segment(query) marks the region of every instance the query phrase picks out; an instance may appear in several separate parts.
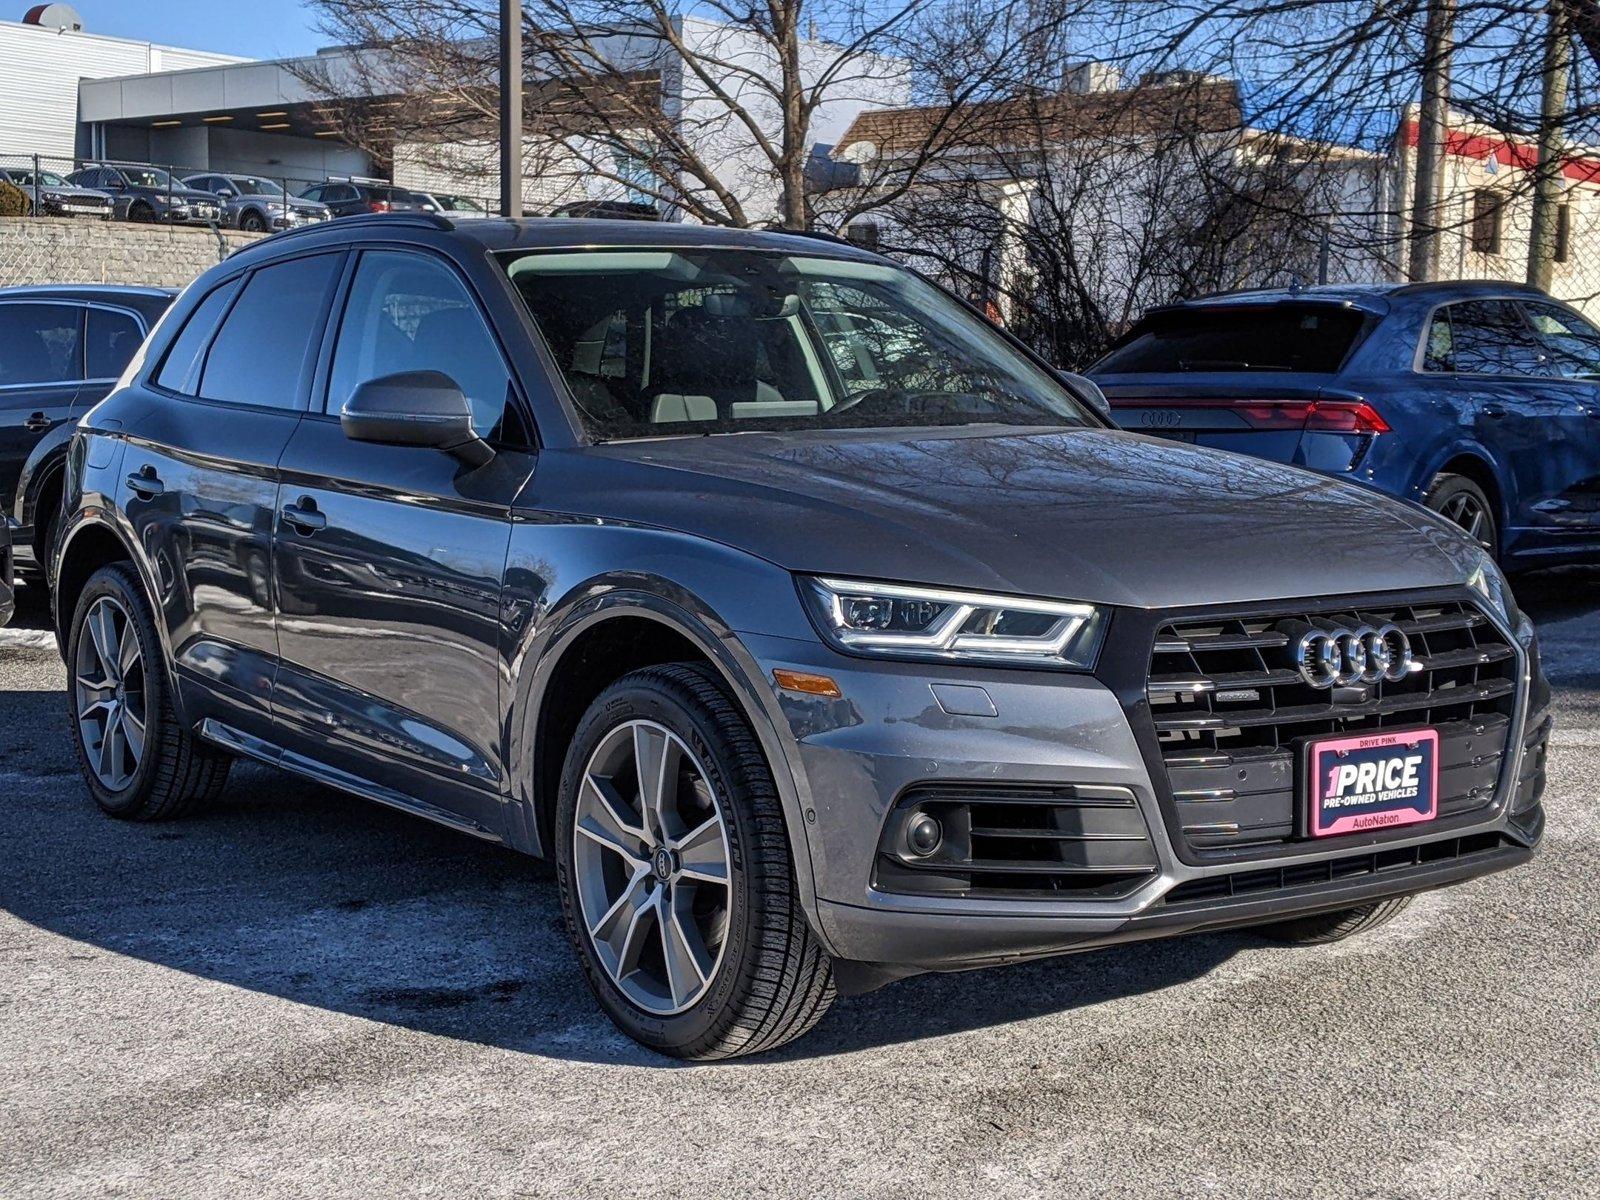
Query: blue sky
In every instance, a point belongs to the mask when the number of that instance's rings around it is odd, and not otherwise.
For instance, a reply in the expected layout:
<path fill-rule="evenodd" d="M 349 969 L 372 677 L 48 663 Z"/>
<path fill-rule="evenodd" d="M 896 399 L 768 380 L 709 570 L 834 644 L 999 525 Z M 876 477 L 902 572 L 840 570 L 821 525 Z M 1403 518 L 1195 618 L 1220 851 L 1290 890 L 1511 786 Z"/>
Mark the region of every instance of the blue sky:
<path fill-rule="evenodd" d="M 228 3 L 215 0 L 67 0 L 80 12 L 86 32 L 152 41 L 163 44 L 262 58 L 311 52 L 328 41 L 313 28 L 313 16 L 301 0 L 248 0 L 244 3 Z M 19 14 L 29 5 L 22 0 L 14 0 Z"/>

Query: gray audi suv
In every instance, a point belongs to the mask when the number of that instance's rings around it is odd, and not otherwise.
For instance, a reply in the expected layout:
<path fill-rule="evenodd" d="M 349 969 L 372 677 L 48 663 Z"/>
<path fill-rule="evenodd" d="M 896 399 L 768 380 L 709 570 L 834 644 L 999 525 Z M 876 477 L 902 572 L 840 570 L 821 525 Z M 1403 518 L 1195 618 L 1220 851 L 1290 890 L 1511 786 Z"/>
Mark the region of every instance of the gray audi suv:
<path fill-rule="evenodd" d="M 1329 942 L 1390 919 L 1412 894 L 1525 862 L 1540 839 L 1549 703 L 1533 630 L 1486 552 L 1440 518 L 1347 482 L 1115 430 L 1091 384 L 1055 372 L 959 301 L 892 262 L 834 239 L 633 222 L 476 219 L 409 214 L 352 218 L 272 236 L 232 256 L 190 286 L 74 438 L 53 577 L 73 727 L 87 790 L 109 815 L 140 821 L 172 817 L 219 794 L 233 758 L 250 758 L 553 861 L 568 929 L 594 995 L 621 1028 L 650 1048 L 693 1059 L 762 1052 L 805 1033 L 835 998 L 918 972 L 958 970 L 1191 931 L 1255 925 L 1288 942 Z"/>

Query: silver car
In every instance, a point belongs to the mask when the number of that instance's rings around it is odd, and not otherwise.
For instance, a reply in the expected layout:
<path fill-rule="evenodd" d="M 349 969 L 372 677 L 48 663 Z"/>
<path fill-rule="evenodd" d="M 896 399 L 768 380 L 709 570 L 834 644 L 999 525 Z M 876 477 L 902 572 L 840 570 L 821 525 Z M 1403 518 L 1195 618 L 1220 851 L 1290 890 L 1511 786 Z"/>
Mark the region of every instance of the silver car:
<path fill-rule="evenodd" d="M 114 199 L 109 192 L 74 185 L 55 172 L 41 169 L 36 173 L 30 168 L 0 168 L 0 177 L 22 190 L 29 200 L 32 214 L 55 216 L 88 216 L 110 221 L 114 214 Z"/>
<path fill-rule="evenodd" d="M 329 207 L 316 202 L 290 196 L 273 180 L 257 176 L 209 173 L 190 176 L 183 181 L 187 187 L 212 194 L 218 199 L 222 210 L 222 224 L 249 232 L 277 231 L 331 219 Z"/>

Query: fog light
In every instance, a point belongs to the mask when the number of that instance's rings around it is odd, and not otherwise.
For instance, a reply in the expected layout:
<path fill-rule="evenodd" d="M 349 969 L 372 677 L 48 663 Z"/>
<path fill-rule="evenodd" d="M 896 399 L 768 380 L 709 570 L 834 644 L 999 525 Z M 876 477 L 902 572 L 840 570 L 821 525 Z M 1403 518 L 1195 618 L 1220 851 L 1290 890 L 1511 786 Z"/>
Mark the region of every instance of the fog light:
<path fill-rule="evenodd" d="M 942 843 L 942 827 L 936 819 L 926 813 L 919 813 L 909 821 L 907 829 L 907 840 L 909 847 L 914 854 L 925 857 L 934 853 Z"/>

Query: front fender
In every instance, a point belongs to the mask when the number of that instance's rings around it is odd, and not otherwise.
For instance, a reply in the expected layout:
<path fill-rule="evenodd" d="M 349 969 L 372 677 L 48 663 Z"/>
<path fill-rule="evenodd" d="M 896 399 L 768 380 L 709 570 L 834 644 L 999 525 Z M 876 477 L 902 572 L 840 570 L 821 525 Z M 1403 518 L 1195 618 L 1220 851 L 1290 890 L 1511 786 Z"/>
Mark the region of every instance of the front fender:
<path fill-rule="evenodd" d="M 553 674 L 576 639 L 600 623 L 625 616 L 655 621 L 693 644 L 718 672 L 755 733 L 770 764 L 783 809 L 803 907 L 817 929 L 814 877 L 805 814 L 810 805 L 797 745 L 772 687 L 730 620 L 704 599 L 699 589 L 659 571 L 634 569 L 608 570 L 579 579 L 552 601 L 540 602 L 560 575 L 548 557 L 528 562 L 520 572 L 515 544 L 508 576 L 513 595 L 506 605 L 510 643 L 506 656 L 505 738 L 510 794 L 509 829 L 513 843 L 533 853 L 549 854 L 539 819 L 537 737 Z M 727 562 L 709 563 L 737 553 L 686 538 L 682 555 L 674 558 L 680 576 L 702 569 L 720 574 Z M 786 572 L 759 560 L 746 566 L 751 576 L 780 588 L 797 609 L 798 601 Z M 757 582 L 749 590 L 758 593 L 764 590 Z M 645 534 L 641 547 L 655 538 Z"/>

